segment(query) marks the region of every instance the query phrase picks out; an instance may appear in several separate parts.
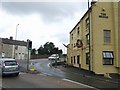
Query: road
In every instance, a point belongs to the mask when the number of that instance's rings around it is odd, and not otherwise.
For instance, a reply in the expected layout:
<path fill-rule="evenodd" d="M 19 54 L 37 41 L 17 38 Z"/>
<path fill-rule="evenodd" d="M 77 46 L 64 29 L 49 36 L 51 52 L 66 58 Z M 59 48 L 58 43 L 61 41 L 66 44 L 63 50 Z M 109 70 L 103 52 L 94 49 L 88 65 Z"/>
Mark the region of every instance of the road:
<path fill-rule="evenodd" d="M 64 79 L 57 78 L 49 76 L 38 74 L 33 74 L 23 73 L 19 73 L 21 74 L 17 77 L 9 76 L 8 78 L 8 76 L 3 78 L 2 81 L 2 87 L 5 88 L 34 88 L 32 89 L 37 88 L 89 88 L 89 87 L 79 83 L 77 83 Z"/>
<path fill-rule="evenodd" d="M 30 63 L 34 63 L 34 65 L 37 71 L 39 71 L 41 74 L 46 75 L 52 76 L 58 78 L 65 80 L 69 80 L 75 82 L 82 83 L 86 85 L 101 89 L 106 88 L 119 88 L 118 84 L 104 81 L 105 80 L 100 80 L 93 78 L 92 78 L 89 76 L 84 76 L 79 73 L 77 73 L 73 71 L 69 70 L 69 69 L 64 71 L 59 69 L 59 68 L 50 67 L 49 65 L 50 61 L 46 59 L 42 59 L 44 60 L 36 60 L 30 61 Z M 24 65 L 23 65 L 23 66 L 27 67 Z"/>
<path fill-rule="evenodd" d="M 92 78 L 89 76 L 83 76 L 83 75 L 79 73 L 75 73 L 74 71 L 70 71 L 69 69 L 64 71 L 59 69 L 60 68 L 51 68 L 49 65 L 50 61 L 46 59 L 47 60 L 43 60 L 35 64 L 36 69 L 44 74 L 45 74 L 56 77 L 61 78 L 62 78 L 70 80 L 81 83 L 91 86 L 97 88 L 101 89 L 106 88 L 119 88 L 119 85 L 116 83 L 109 82 L 102 80 L 95 79 L 93 76 Z"/>

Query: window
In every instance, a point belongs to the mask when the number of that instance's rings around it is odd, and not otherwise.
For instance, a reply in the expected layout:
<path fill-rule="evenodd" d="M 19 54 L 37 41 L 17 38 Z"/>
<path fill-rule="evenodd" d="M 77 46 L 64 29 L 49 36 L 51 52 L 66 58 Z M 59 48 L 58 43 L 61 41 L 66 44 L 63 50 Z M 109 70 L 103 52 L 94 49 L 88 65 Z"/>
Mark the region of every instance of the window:
<path fill-rule="evenodd" d="M 89 44 L 89 34 L 87 34 L 86 37 L 86 42 L 88 46 Z"/>
<path fill-rule="evenodd" d="M 80 56 L 78 54 L 77 59 L 77 64 L 81 63 L 80 62 Z"/>
<path fill-rule="evenodd" d="M 72 49 L 73 48 L 73 44 L 71 44 Z"/>
<path fill-rule="evenodd" d="M 71 64 L 73 64 L 73 60 L 71 56 Z"/>
<path fill-rule="evenodd" d="M 79 35 L 79 29 L 77 32 L 77 35 Z"/>
<path fill-rule="evenodd" d="M 75 63 L 75 55 L 74 57 L 74 65 Z"/>
<path fill-rule="evenodd" d="M 73 33 L 72 35 L 72 40 L 73 38 Z"/>
<path fill-rule="evenodd" d="M 77 35 L 79 35 L 79 26 L 77 29 Z"/>
<path fill-rule="evenodd" d="M 15 57 L 16 58 L 18 58 L 18 54 L 16 52 Z"/>
<path fill-rule="evenodd" d="M 104 43 L 110 43 L 111 40 L 109 39 L 111 39 L 110 34 L 110 30 L 104 30 Z"/>
<path fill-rule="evenodd" d="M 5 65 L 8 66 L 18 65 L 17 64 L 17 62 L 15 61 L 5 61 Z"/>
<path fill-rule="evenodd" d="M 86 64 L 89 64 L 89 53 L 86 53 Z"/>
<path fill-rule="evenodd" d="M 111 51 L 103 51 L 103 65 L 113 65 L 113 58 L 114 60 L 113 52 Z"/>
<path fill-rule="evenodd" d="M 89 18 L 87 18 L 85 22 L 86 28 L 87 30 L 89 26 Z"/>
<path fill-rule="evenodd" d="M 74 42 L 74 49 L 76 45 Z"/>

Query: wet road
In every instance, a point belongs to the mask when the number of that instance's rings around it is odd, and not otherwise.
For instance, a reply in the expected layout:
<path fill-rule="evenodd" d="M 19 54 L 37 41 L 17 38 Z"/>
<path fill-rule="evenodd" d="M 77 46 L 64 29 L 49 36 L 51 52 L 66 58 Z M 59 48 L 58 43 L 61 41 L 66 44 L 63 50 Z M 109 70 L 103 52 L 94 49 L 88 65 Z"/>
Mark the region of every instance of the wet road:
<path fill-rule="evenodd" d="M 62 71 L 59 69 L 52 67 L 50 67 L 50 61 L 46 60 L 42 60 L 44 61 L 41 61 L 35 64 L 35 66 L 36 70 L 42 72 L 40 73 L 45 74 L 51 76 L 55 76 L 61 78 L 65 78 L 66 77 L 66 73 Z"/>
<path fill-rule="evenodd" d="M 100 89 L 104 90 L 104 89 L 106 90 L 106 88 L 110 88 L 108 89 L 112 88 L 113 90 L 113 88 L 118 90 L 120 86 L 118 84 L 110 82 L 107 82 L 103 80 L 99 80 L 94 78 L 95 77 L 88 76 L 84 76 L 80 73 L 77 72 L 77 73 L 68 69 L 64 70 L 62 70 L 58 68 L 50 67 L 50 61 L 46 59 L 42 59 L 44 60 L 34 60 L 30 61 L 30 63 L 34 63 L 34 65 L 37 71 L 39 71 L 41 74 L 46 75 L 53 76 L 59 78 L 70 80 L 80 83 L 82 83 L 86 85 L 87 85 Z M 23 66 L 27 67 L 24 65 L 23 65 Z"/>
<path fill-rule="evenodd" d="M 50 61 L 46 59 L 47 60 L 43 60 L 35 64 L 36 69 L 42 73 L 47 75 L 54 76 L 60 78 L 71 80 L 77 82 L 85 84 L 90 86 L 104 90 L 104 89 L 109 88 L 119 89 L 119 85 L 115 83 L 109 82 L 107 82 L 103 80 L 99 80 L 94 78 L 95 77 L 87 76 L 83 76 L 82 74 L 73 72 L 69 70 L 67 70 L 63 71 L 57 68 L 50 67 L 49 65 Z"/>

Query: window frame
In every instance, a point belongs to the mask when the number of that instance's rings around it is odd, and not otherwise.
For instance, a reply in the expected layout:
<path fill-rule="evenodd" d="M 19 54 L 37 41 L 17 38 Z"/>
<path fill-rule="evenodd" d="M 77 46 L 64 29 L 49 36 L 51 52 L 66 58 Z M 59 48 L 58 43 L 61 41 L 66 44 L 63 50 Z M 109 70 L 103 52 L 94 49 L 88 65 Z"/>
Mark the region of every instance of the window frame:
<path fill-rule="evenodd" d="M 87 52 L 86 55 L 86 63 L 88 66 L 89 62 L 89 52 Z"/>
<path fill-rule="evenodd" d="M 85 22 L 86 28 L 88 31 L 89 23 L 89 18 L 90 17 L 86 18 Z"/>
<path fill-rule="evenodd" d="M 103 35 L 104 33 L 104 43 L 106 44 L 110 44 L 111 42 L 111 30 L 104 30 L 103 33 L 104 31 Z M 109 35 L 107 35 L 108 33 L 109 31 Z"/>
<path fill-rule="evenodd" d="M 102 52 L 103 58 L 103 65 L 114 65 L 114 56 L 113 51 L 104 51 Z"/>
<path fill-rule="evenodd" d="M 74 64 L 76 64 L 76 59 L 74 55 Z"/>
<path fill-rule="evenodd" d="M 73 64 L 73 57 L 71 57 L 71 64 Z"/>
<path fill-rule="evenodd" d="M 77 55 L 77 64 L 80 64 L 80 55 Z"/>
<path fill-rule="evenodd" d="M 86 45 L 89 45 L 89 34 L 87 34 L 86 37 Z"/>

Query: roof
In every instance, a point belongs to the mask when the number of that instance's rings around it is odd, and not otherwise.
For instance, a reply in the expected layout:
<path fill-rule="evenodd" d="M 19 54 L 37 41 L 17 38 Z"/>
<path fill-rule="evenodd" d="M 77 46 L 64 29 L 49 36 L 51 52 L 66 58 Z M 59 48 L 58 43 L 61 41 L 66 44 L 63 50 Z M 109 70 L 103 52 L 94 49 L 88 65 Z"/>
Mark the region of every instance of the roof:
<path fill-rule="evenodd" d="M 2 38 L 2 43 L 4 44 L 17 45 L 23 46 L 27 46 L 27 42 L 23 41 L 14 40 L 6 38 Z"/>
<path fill-rule="evenodd" d="M 78 25 L 88 13 L 89 12 L 91 11 L 92 7 L 92 5 L 86 12 L 83 16 L 75 26 L 70 32 L 71 33 Z"/>

